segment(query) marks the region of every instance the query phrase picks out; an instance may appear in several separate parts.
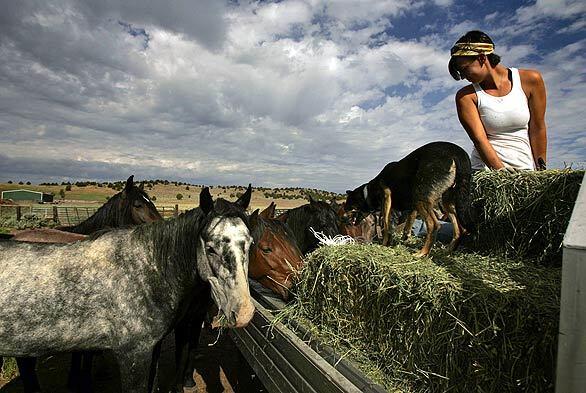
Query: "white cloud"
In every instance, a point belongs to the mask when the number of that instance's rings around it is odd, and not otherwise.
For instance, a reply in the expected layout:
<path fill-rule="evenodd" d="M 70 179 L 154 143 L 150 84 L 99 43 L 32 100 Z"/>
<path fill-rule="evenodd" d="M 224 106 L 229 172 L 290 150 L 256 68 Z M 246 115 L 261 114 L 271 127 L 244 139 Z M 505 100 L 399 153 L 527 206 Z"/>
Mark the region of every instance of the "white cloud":
<path fill-rule="evenodd" d="M 446 6 L 446 15 L 459 12 L 446 1 L 433 5 L 419 1 L 357 1 L 293 0 L 278 2 L 248 2 L 225 4 L 219 1 L 178 2 L 176 6 L 141 7 L 141 2 L 75 2 L 54 0 L 41 3 L 16 2 L 0 15 L 0 134 L 0 173 L 45 177 L 72 176 L 107 179 L 128 177 L 129 172 L 148 178 L 166 177 L 210 184 L 303 185 L 341 191 L 375 176 L 383 165 L 432 140 L 451 140 L 469 149 L 470 144 L 456 117 L 453 95 L 462 84 L 452 80 L 447 72 L 450 45 L 467 30 L 485 26 L 496 32 L 497 49 L 506 65 L 540 68 L 548 85 L 551 158 L 561 160 L 583 156 L 586 148 L 577 135 L 584 130 L 580 114 L 585 104 L 581 94 L 584 87 L 583 62 L 584 40 L 546 53 L 538 41 L 504 33 L 515 17 L 528 22 L 521 29 L 535 29 L 529 22 L 539 6 L 551 13 L 550 19 L 563 17 L 539 3 L 506 19 L 495 12 L 478 20 L 460 20 L 454 27 L 443 23 L 428 24 L 425 7 Z M 425 33 L 406 39 L 392 24 L 407 15 L 427 25 Z"/>

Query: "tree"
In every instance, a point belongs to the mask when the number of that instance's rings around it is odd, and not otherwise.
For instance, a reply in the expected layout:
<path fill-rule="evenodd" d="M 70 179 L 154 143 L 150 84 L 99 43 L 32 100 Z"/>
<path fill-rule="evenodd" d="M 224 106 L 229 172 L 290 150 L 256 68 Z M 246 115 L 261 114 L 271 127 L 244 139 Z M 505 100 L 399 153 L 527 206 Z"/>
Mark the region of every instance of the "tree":
<path fill-rule="evenodd" d="M 180 200 L 184 197 L 183 196 L 181 193 L 178 193 L 176 196 L 177 199 Z"/>
<path fill-rule="evenodd" d="M 13 182 L 14 181 L 10 180 L 9 179 L 8 184 L 13 184 Z"/>
<path fill-rule="evenodd" d="M 62 200 L 63 198 L 64 200 L 65 194 L 65 193 L 64 189 L 60 189 L 59 194 Z"/>
<path fill-rule="evenodd" d="M 156 196 L 152 195 L 151 194 L 150 198 L 152 201 L 156 201 Z"/>
<path fill-rule="evenodd" d="M 188 187 L 187 185 L 185 189 L 189 191 L 190 189 L 189 185 Z"/>
<path fill-rule="evenodd" d="M 67 185 L 66 186 L 65 191 L 71 191 L 71 185 L 69 184 Z"/>
<path fill-rule="evenodd" d="M 27 180 L 26 185 L 31 185 L 31 183 L 32 182 L 28 181 Z"/>

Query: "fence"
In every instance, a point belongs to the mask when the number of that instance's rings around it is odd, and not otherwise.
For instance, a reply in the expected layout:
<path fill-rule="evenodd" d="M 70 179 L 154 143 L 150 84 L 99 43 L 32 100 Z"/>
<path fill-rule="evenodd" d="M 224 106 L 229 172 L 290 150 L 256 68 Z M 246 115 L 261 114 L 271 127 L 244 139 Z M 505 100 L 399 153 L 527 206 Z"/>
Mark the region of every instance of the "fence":
<path fill-rule="evenodd" d="M 30 216 L 34 216 L 40 219 L 53 222 L 60 225 L 68 226 L 75 225 L 87 219 L 97 211 L 99 207 L 75 206 L 42 206 L 30 205 L 26 206 L 22 205 L 0 205 L 0 221 L 9 220 L 14 220 L 19 221 Z M 176 217 L 184 211 L 179 209 L 178 204 L 173 207 L 167 206 L 157 206 L 157 209 L 163 218 Z"/>
<path fill-rule="evenodd" d="M 34 216 L 40 219 L 53 222 L 59 225 L 70 226 L 75 225 L 87 219 L 97 211 L 99 207 L 75 206 L 66 206 L 20 205 L 0 205 L 0 221 L 14 219 L 18 221 L 29 216 Z M 167 218 L 176 217 L 186 210 L 180 210 L 178 205 L 173 206 L 157 206 L 157 209 L 163 218 Z M 275 215 L 282 214 L 289 209 L 276 209 Z"/>

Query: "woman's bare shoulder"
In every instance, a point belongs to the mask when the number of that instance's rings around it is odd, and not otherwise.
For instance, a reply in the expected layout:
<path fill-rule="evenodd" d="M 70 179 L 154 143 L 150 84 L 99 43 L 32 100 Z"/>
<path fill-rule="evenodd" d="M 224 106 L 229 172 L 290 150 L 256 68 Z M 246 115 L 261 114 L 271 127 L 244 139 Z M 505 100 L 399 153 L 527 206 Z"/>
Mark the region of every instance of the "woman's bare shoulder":
<path fill-rule="evenodd" d="M 455 98 L 457 102 L 461 102 L 463 100 L 472 99 L 470 100 L 475 101 L 476 97 L 475 90 L 472 84 L 471 84 L 462 88 L 456 93 L 456 97 Z"/>
<path fill-rule="evenodd" d="M 541 74 L 538 70 L 532 69 L 519 69 L 519 74 L 522 83 L 527 83 L 531 85 L 536 85 L 543 84 L 543 79 Z"/>

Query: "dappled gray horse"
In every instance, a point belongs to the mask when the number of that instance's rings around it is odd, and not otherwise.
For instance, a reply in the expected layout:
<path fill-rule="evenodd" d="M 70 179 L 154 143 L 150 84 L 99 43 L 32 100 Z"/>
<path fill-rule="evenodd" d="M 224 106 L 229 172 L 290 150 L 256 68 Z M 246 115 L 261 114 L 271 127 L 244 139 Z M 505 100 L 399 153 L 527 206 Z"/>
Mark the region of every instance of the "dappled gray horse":
<path fill-rule="evenodd" d="M 188 306 L 205 285 L 210 285 L 212 297 L 229 327 L 244 327 L 251 319 L 254 311 L 248 287 L 248 252 L 252 239 L 246 224 L 247 218 L 237 209 L 215 208 L 208 188 L 204 188 L 200 195 L 200 208 L 174 220 L 160 221 L 134 228 L 110 231 L 93 240 L 61 245 L 12 242 L 0 242 L 0 355 L 17 357 L 40 356 L 62 352 L 94 350 L 113 350 L 119 364 L 123 392 L 146 392 L 153 349 L 184 315 Z"/>
<path fill-rule="evenodd" d="M 67 243 L 85 239 L 86 236 L 102 230 L 137 225 L 163 219 L 142 187 L 142 182 L 139 188 L 135 184 L 132 174 L 127 180 L 123 190 L 114 195 L 91 216 L 77 225 L 62 227 L 58 230 L 46 228 L 21 230 L 6 236 L 19 241 L 53 243 Z M 71 390 L 91 391 L 91 377 L 92 353 L 84 353 L 74 352 L 72 356 L 72 362 L 68 385 Z M 40 391 L 38 379 L 36 373 L 36 358 L 24 358 L 20 357 L 16 359 L 23 384 L 25 393 L 31 393 Z"/>

